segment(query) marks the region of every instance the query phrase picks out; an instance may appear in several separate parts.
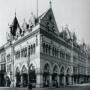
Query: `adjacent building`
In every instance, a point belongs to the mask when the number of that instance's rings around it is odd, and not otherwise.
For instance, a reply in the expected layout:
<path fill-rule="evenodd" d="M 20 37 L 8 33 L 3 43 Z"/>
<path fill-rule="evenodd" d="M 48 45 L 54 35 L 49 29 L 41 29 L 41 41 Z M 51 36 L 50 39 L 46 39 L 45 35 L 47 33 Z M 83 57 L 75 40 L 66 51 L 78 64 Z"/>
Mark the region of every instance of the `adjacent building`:
<path fill-rule="evenodd" d="M 5 51 L 4 47 L 3 45 L 0 49 L 0 86 L 5 86 L 5 78 L 4 77 L 6 73 L 6 64 Z"/>
<path fill-rule="evenodd" d="M 0 60 L 4 60 L 3 65 L 5 66 L 3 66 L 6 73 L 5 73 L 4 77 L 6 81 L 5 83 L 6 86 L 10 86 L 11 85 L 17 87 L 27 87 L 28 83 L 28 80 L 31 82 L 34 88 L 35 87 L 51 87 L 65 85 L 77 84 L 80 83 L 89 82 L 90 78 L 90 69 L 88 61 L 90 61 L 90 57 L 89 59 L 88 56 L 86 47 L 85 43 L 84 43 L 80 45 L 77 42 L 77 38 L 75 34 L 75 33 L 70 32 L 68 26 L 63 27 L 61 32 L 59 32 L 52 9 L 53 8 L 50 8 L 40 16 L 37 18 L 32 14 L 29 21 L 27 23 L 24 19 L 23 26 L 19 25 L 19 23 L 16 14 L 13 21 L 11 25 L 10 26 L 10 31 L 11 32 L 7 33 L 7 43 L 3 46 L 3 50 L 0 51 L 0 54 L 2 58 Z M 0 63 L 0 68 L 2 65 L 0 61 Z M 28 75 L 29 75 L 29 79 L 28 79 Z"/>

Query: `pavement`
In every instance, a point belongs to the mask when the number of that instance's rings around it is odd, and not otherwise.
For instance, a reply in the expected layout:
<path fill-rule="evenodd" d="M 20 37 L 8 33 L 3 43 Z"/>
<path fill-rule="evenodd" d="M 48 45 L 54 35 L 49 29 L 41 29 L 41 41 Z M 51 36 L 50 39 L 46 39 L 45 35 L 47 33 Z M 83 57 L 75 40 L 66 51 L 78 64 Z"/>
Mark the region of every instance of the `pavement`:
<path fill-rule="evenodd" d="M 90 83 L 85 83 L 81 84 L 76 84 L 70 86 L 90 86 Z"/>
<path fill-rule="evenodd" d="M 52 88 L 48 87 L 50 88 L 34 88 L 31 90 L 90 90 L 90 83 L 85 83 L 87 84 L 78 84 L 70 86 L 71 85 L 67 86 L 62 86 L 58 88 L 50 87 Z M 29 90 L 26 88 L 18 88 L 14 87 L 16 88 L 4 87 L 0 87 L 0 90 Z"/>

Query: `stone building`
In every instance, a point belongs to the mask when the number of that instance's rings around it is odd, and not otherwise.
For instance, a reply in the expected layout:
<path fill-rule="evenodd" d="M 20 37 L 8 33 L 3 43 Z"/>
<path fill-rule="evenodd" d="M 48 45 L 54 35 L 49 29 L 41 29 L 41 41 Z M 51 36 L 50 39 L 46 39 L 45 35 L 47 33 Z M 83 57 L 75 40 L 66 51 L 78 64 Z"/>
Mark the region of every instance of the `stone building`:
<path fill-rule="evenodd" d="M 0 86 L 5 86 L 5 78 L 4 78 L 6 71 L 6 65 L 5 52 L 4 46 L 3 45 L 0 49 Z"/>
<path fill-rule="evenodd" d="M 22 27 L 20 26 L 16 15 L 15 16 L 13 22 L 10 26 L 10 31 L 11 32 L 7 33 L 7 43 L 4 45 L 6 65 L 6 72 L 5 76 L 6 80 L 6 85 L 8 86 L 23 87 L 27 87 L 29 81 L 32 83 L 33 87 L 52 87 L 64 85 L 68 85 L 80 83 L 88 82 L 89 77 L 90 79 L 90 75 L 88 72 L 89 68 L 87 64 L 88 64 L 88 59 L 87 52 L 85 46 L 85 44 L 79 45 L 77 42 L 77 38 L 75 34 L 76 33 L 71 33 L 68 27 L 68 26 L 63 27 L 61 32 L 59 32 L 55 19 L 52 9 L 53 8 L 50 8 L 40 16 L 37 18 L 32 14 L 30 18 L 29 22 L 27 22 L 24 20 Z M 28 80 L 28 76 L 29 74 L 29 78 Z"/>

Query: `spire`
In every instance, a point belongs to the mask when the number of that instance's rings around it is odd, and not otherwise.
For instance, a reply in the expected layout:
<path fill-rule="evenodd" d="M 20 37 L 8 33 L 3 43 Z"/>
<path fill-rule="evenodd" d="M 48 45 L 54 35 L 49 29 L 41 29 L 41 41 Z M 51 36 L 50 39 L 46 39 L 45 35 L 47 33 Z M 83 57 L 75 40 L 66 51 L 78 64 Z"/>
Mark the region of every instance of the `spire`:
<path fill-rule="evenodd" d="M 16 16 L 16 9 L 15 11 L 15 18 Z"/>
<path fill-rule="evenodd" d="M 38 0 L 37 1 L 37 19 L 38 17 Z"/>
<path fill-rule="evenodd" d="M 50 8 L 52 8 L 52 1 L 50 0 L 49 4 L 50 2 Z"/>
<path fill-rule="evenodd" d="M 10 27 L 11 31 L 11 33 L 14 37 L 16 35 L 16 31 L 18 27 L 20 28 L 18 20 L 16 16 L 16 10 L 15 12 L 15 16 L 12 23 Z"/>

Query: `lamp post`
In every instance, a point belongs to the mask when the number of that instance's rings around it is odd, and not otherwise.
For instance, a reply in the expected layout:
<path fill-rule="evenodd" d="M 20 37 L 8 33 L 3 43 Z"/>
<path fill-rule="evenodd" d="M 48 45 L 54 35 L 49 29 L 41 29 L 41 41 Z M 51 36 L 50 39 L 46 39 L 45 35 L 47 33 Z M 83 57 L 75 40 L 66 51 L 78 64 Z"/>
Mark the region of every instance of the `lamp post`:
<path fill-rule="evenodd" d="M 73 70 L 73 46 L 74 48 L 73 44 L 74 40 L 73 35 L 72 35 L 71 48 L 72 52 L 71 50 L 71 57 L 72 69 L 72 85 L 74 84 L 74 80 L 73 73 L 74 75 Z"/>
<path fill-rule="evenodd" d="M 12 70 L 10 73 L 10 80 L 12 83 Z"/>
<path fill-rule="evenodd" d="M 7 73 L 6 71 L 4 76 L 5 80 L 5 86 L 7 86 Z"/>
<path fill-rule="evenodd" d="M 12 34 L 11 36 L 10 42 L 11 50 L 11 54 L 12 58 L 11 56 L 12 62 L 12 80 L 13 84 L 12 82 L 14 88 L 14 47 L 12 43 Z"/>

